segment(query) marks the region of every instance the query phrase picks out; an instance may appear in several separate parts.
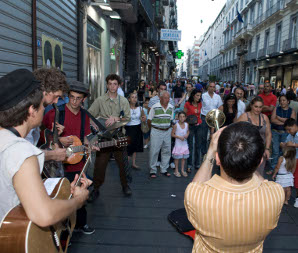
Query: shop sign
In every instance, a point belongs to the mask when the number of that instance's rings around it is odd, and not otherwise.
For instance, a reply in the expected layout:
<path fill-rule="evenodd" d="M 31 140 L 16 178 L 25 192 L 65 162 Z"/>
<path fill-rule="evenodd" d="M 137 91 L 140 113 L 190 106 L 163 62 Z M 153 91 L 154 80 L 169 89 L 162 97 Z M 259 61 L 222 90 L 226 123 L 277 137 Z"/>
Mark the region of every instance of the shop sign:
<path fill-rule="evenodd" d="M 181 41 L 181 30 L 165 29 L 161 29 L 160 40 L 169 41 Z"/>

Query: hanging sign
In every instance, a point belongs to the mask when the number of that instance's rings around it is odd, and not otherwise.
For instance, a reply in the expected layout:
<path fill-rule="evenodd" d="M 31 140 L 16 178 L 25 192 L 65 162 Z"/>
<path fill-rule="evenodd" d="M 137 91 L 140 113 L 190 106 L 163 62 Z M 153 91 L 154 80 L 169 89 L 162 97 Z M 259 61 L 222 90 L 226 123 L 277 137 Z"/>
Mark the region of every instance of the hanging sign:
<path fill-rule="evenodd" d="M 160 40 L 169 41 L 181 41 L 181 30 L 165 29 L 161 29 Z"/>

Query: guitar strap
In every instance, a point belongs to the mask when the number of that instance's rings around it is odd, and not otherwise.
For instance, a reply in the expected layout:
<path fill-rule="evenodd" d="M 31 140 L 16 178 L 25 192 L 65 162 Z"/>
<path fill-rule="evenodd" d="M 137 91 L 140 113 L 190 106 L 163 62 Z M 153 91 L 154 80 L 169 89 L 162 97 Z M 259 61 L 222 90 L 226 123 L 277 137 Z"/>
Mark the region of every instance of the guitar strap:
<path fill-rule="evenodd" d="M 81 122 L 80 135 L 80 139 L 83 144 L 84 144 L 85 127 L 86 111 L 81 108 L 80 107 L 81 115 Z M 58 106 L 59 112 L 59 124 L 64 125 L 65 115 L 65 104 Z"/>
<path fill-rule="evenodd" d="M 21 137 L 20 133 L 14 128 L 12 127 L 6 127 L 8 128 L 4 128 L 10 131 L 18 137 Z"/>

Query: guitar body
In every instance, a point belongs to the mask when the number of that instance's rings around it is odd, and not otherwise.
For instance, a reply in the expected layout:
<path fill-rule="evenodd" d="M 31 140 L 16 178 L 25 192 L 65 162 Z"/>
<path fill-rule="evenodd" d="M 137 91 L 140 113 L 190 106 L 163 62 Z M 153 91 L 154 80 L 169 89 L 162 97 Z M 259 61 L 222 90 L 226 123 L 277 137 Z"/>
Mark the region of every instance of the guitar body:
<path fill-rule="evenodd" d="M 65 221 L 60 222 L 50 227 L 43 228 L 38 226 L 29 220 L 22 206 L 18 205 L 11 210 L 6 216 L 3 221 L 0 228 L 0 251 L 4 253 L 42 253 L 49 252 L 47 253 L 67 252 L 68 244 L 73 230 L 75 226 L 76 218 L 76 211 Z M 55 187 L 50 197 L 60 199 L 68 199 L 70 195 L 70 182 L 65 178 L 61 178 L 59 182 Z M 60 243 L 56 244 L 57 238 Z"/>
<path fill-rule="evenodd" d="M 72 152 L 73 147 L 82 146 L 82 143 L 80 139 L 76 136 L 71 135 L 73 136 L 68 136 L 68 138 L 72 138 L 73 142 L 73 143 L 69 148 L 68 147 L 66 151 L 67 155 L 67 159 L 64 162 L 64 163 L 69 164 L 76 164 L 78 163 L 83 159 L 84 153 L 83 151 L 79 152 Z"/>

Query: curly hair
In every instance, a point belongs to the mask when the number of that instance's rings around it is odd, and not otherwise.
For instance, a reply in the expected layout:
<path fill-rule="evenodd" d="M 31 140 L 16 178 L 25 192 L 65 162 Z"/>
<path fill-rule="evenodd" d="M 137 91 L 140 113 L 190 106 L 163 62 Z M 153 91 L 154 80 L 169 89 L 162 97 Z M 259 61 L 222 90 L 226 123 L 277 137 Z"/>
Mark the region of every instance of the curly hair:
<path fill-rule="evenodd" d="M 106 82 L 107 84 L 110 79 L 112 81 L 115 80 L 119 83 L 117 84 L 120 85 L 122 81 L 121 80 L 120 76 L 116 74 L 109 74 L 106 78 Z"/>
<path fill-rule="evenodd" d="M 60 89 L 63 93 L 67 93 L 69 89 L 68 84 L 67 85 L 65 74 L 60 70 L 56 68 L 42 68 L 35 70 L 33 73 L 36 79 L 40 81 L 42 86 L 42 90 L 48 92 L 53 92 L 60 91 Z"/>

